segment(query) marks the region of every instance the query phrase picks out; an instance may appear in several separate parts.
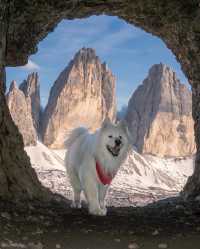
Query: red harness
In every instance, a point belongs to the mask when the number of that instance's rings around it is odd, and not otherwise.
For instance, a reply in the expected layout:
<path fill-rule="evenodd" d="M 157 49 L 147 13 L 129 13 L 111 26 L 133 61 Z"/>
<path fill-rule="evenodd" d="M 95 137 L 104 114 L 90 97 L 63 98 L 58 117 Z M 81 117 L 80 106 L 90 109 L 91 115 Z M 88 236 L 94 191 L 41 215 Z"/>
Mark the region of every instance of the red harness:
<path fill-rule="evenodd" d="M 99 178 L 99 179 L 103 185 L 105 185 L 110 184 L 112 180 L 114 177 L 115 176 L 105 172 L 104 171 L 101 167 L 99 163 L 96 161 L 96 171 Z"/>

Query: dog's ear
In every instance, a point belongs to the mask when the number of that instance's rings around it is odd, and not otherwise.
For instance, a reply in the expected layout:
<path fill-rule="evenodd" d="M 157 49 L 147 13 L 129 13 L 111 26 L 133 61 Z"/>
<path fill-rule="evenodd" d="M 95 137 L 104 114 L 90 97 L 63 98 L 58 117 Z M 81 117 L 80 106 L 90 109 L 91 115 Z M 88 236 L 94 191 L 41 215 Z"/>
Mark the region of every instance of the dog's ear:
<path fill-rule="evenodd" d="M 111 123 L 111 121 L 109 117 L 106 117 L 103 122 L 102 124 L 102 128 L 104 128 L 108 127 Z"/>

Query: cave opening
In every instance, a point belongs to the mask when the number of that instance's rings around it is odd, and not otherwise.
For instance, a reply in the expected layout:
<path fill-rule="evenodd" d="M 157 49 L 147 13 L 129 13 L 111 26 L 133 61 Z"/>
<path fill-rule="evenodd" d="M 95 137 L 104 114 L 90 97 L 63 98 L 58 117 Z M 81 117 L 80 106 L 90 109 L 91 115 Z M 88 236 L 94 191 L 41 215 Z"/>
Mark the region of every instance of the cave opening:
<path fill-rule="evenodd" d="M 69 130 L 81 126 L 89 127 L 93 131 L 101 126 L 105 116 L 109 116 L 112 121 L 126 119 L 133 139 L 134 150 L 120 171 L 111 187 L 107 200 L 109 206 L 130 206 L 145 205 L 158 200 L 179 195 L 188 178 L 193 172 L 195 146 L 192 113 L 192 95 L 189 89 L 189 84 L 173 54 L 160 39 L 116 17 L 101 15 L 83 19 L 67 20 L 61 21 L 53 32 L 40 42 L 38 52 L 30 57 L 26 66 L 7 68 L 7 102 L 12 117 L 23 137 L 25 148 L 38 175 L 42 183 L 52 191 L 71 199 L 72 195 L 69 180 L 65 180 L 64 153 L 65 155 L 64 141 Z"/>

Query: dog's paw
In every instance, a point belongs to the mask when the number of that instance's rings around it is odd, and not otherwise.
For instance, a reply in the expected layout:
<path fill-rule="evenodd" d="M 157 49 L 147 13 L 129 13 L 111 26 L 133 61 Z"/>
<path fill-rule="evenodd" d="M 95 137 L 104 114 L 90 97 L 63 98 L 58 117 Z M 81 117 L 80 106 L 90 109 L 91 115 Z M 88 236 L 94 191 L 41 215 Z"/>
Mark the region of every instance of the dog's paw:
<path fill-rule="evenodd" d="M 105 214 L 106 216 L 107 212 L 107 208 L 105 206 L 101 208 Z"/>
<path fill-rule="evenodd" d="M 71 208 L 78 209 L 80 209 L 82 207 L 80 202 L 78 203 L 73 201 L 71 204 Z"/>
<path fill-rule="evenodd" d="M 104 202 L 100 202 L 100 208 L 106 213 L 107 213 L 107 209 Z"/>
<path fill-rule="evenodd" d="M 89 209 L 89 213 L 92 215 L 97 216 L 106 216 L 107 212 L 107 211 L 106 207 L 105 209 L 98 208 L 100 209 Z"/>
<path fill-rule="evenodd" d="M 102 212 L 103 215 L 101 216 L 106 216 L 107 214 L 107 208 L 105 206 L 102 210 L 101 208 Z"/>

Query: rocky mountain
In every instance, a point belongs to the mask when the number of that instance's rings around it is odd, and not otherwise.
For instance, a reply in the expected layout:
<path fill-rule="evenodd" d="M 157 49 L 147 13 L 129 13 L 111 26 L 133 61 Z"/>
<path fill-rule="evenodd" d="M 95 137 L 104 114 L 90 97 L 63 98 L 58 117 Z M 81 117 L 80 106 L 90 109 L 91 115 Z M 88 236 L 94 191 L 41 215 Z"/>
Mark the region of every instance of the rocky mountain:
<path fill-rule="evenodd" d="M 40 87 L 38 73 L 36 72 L 32 72 L 34 73 L 29 74 L 26 80 L 25 80 L 20 84 L 19 89 L 23 91 L 26 97 L 30 97 L 31 103 L 31 110 L 32 114 L 33 122 L 35 128 L 39 133 L 40 119 Z"/>
<path fill-rule="evenodd" d="M 191 93 L 184 84 L 182 84 L 177 78 L 175 73 L 168 66 L 161 64 L 157 64 L 152 66 L 147 77 L 133 94 L 129 101 L 126 115 L 126 119 L 133 137 L 133 142 L 140 153 L 149 153 L 160 156 L 185 156 L 195 153 L 195 146 L 192 113 L 192 98 Z"/>
<path fill-rule="evenodd" d="M 23 92 L 19 89 L 15 81 L 12 81 L 9 91 L 6 97 L 7 97 L 7 102 L 12 118 L 14 122 L 17 126 L 19 130 L 23 137 L 23 139 L 25 146 L 34 145 L 36 145 L 37 139 L 37 133 L 34 127 L 31 111 L 31 99 L 29 96 L 25 96 Z"/>
<path fill-rule="evenodd" d="M 42 135 L 44 144 L 52 148 L 62 148 L 64 140 L 68 131 L 73 128 L 79 126 L 86 126 L 92 130 L 93 130 L 99 127 L 106 116 L 110 116 L 111 120 L 115 120 L 116 114 L 115 80 L 115 78 L 105 63 L 102 64 L 100 60 L 96 55 L 94 50 L 90 48 L 82 48 L 75 56 L 69 64 L 61 73 L 55 82 L 50 92 L 49 100 L 44 112 L 42 126 Z"/>

